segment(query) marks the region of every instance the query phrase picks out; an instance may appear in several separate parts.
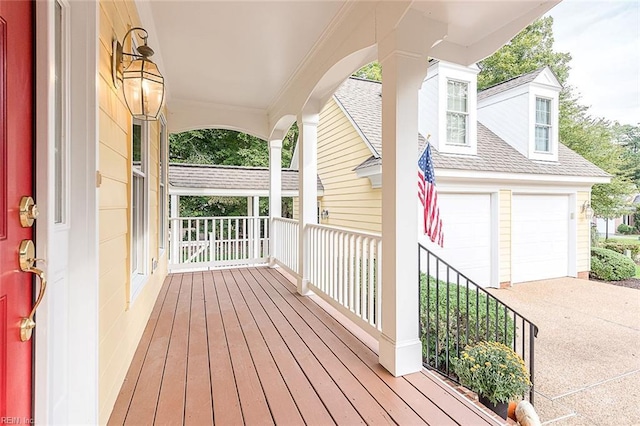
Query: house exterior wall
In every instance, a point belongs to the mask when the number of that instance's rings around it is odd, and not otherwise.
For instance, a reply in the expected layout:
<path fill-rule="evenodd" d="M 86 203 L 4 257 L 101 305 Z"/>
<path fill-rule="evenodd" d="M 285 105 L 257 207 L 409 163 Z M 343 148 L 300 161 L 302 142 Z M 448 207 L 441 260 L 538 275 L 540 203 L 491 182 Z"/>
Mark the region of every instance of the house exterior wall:
<path fill-rule="evenodd" d="M 141 25 L 133 2 L 100 1 L 99 29 L 99 167 L 101 178 L 99 193 L 99 243 L 100 263 L 99 298 L 99 424 L 106 424 L 141 336 L 167 272 L 167 254 L 159 257 L 157 240 L 159 223 L 158 205 L 159 183 L 159 122 L 151 122 L 149 127 L 148 210 L 148 263 L 150 271 L 152 258 L 158 260 L 158 268 L 148 275 L 148 280 L 133 303 L 129 300 L 131 281 L 130 265 L 131 189 L 131 118 L 122 95 L 122 90 L 115 90 L 111 75 L 111 55 L 113 39 L 121 40 L 130 27 Z"/>
<path fill-rule="evenodd" d="M 478 102 L 478 120 L 502 139 L 507 142 L 523 155 L 529 157 L 529 137 L 530 133 L 529 128 L 533 128 L 533 124 L 530 123 L 530 116 L 529 109 L 530 97 L 525 88 L 519 88 L 519 90 L 510 91 L 505 94 L 496 95 Z M 509 117 L 508 121 L 504 117 Z"/>
<path fill-rule="evenodd" d="M 511 285 L 511 238 L 512 208 L 512 194 L 511 190 L 500 190 L 499 193 L 499 275 L 499 282 L 501 287 Z"/>
<path fill-rule="evenodd" d="M 381 189 L 372 189 L 370 180 L 366 178 L 358 178 L 354 169 L 371 156 L 371 152 L 333 98 L 325 106 L 321 112 L 318 128 L 318 173 L 324 187 L 324 194 L 322 198 L 322 208 L 329 211 L 329 219 L 321 220 L 322 224 L 363 230 L 373 232 L 381 232 Z"/>
<path fill-rule="evenodd" d="M 575 210 L 577 213 L 577 251 L 576 264 L 578 277 L 587 279 L 590 269 L 590 258 L 591 236 L 590 234 L 591 222 L 581 210 L 585 202 L 590 201 L 590 193 L 586 191 L 578 191 L 576 197 L 576 203 Z"/>

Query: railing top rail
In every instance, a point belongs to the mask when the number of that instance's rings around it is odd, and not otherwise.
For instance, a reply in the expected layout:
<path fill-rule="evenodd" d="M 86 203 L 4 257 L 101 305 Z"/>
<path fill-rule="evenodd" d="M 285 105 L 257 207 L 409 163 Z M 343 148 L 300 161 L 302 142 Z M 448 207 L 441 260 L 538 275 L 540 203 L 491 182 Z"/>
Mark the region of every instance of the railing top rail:
<path fill-rule="evenodd" d="M 317 224 L 307 224 L 306 227 L 312 229 L 318 229 L 330 231 L 336 231 L 352 235 L 357 236 L 379 240 L 383 239 L 382 238 L 381 234 L 374 233 L 370 233 L 363 231 L 358 231 L 346 228 L 340 227 L 332 226 Z"/>
<path fill-rule="evenodd" d="M 537 337 L 538 328 L 537 325 L 524 316 L 514 309 L 510 307 L 497 297 L 489 292 L 484 288 L 472 280 L 435 254 L 430 250 L 426 247 L 420 243 L 418 243 L 419 247 L 424 250 L 428 252 L 431 256 L 435 257 L 438 261 L 443 263 L 444 265 L 458 273 L 462 277 L 470 283 L 472 284 L 479 290 L 489 297 L 495 299 L 503 305 L 508 307 L 511 311 L 530 324 L 534 327 L 534 333 Z"/>
<path fill-rule="evenodd" d="M 175 221 L 180 220 L 202 220 L 223 219 L 253 219 L 251 218 L 258 219 L 268 219 L 268 216 L 220 216 L 212 217 L 206 216 L 208 217 L 172 217 L 168 219 Z"/>
<path fill-rule="evenodd" d="M 279 217 L 273 217 L 274 222 L 275 221 L 278 221 L 286 223 L 297 224 L 299 223 L 299 221 L 294 219 Z"/>

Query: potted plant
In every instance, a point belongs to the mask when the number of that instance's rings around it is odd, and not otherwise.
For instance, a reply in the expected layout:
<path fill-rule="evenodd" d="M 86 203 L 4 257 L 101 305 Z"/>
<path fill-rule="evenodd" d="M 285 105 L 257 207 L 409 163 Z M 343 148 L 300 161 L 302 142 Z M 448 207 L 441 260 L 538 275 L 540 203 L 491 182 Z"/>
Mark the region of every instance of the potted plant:
<path fill-rule="evenodd" d="M 502 343 L 485 341 L 466 347 L 460 357 L 453 360 L 454 371 L 462 385 L 470 389 L 478 394 L 480 402 L 506 420 L 509 401 L 522 396 L 531 388 L 530 376 L 522 358 L 511 349 Z"/>

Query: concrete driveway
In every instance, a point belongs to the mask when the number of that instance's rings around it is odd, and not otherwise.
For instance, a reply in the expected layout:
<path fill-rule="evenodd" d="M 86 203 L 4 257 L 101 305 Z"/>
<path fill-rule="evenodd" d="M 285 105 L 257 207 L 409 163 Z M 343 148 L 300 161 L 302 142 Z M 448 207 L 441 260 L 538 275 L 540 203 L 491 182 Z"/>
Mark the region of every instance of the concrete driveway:
<path fill-rule="evenodd" d="M 640 425 L 640 290 L 572 278 L 563 278 L 518 284 L 508 289 L 491 289 L 491 293 L 524 315 L 539 327 L 536 349 L 535 379 L 536 387 L 536 408 L 544 424 L 563 425 Z"/>

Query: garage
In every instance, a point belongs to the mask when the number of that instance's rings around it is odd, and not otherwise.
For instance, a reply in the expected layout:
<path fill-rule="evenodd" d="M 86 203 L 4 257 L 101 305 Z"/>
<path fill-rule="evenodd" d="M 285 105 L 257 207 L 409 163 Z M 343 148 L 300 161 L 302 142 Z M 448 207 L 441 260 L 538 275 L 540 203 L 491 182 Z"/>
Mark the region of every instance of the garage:
<path fill-rule="evenodd" d="M 512 201 L 512 283 L 522 282 L 567 276 L 569 261 L 569 195 L 514 195 Z"/>
<path fill-rule="evenodd" d="M 428 246 L 433 252 L 476 283 L 484 287 L 491 284 L 492 251 L 491 246 L 491 194 L 466 194 L 438 193 L 438 202 L 443 220 L 444 236 L 444 249 L 434 244 Z"/>

